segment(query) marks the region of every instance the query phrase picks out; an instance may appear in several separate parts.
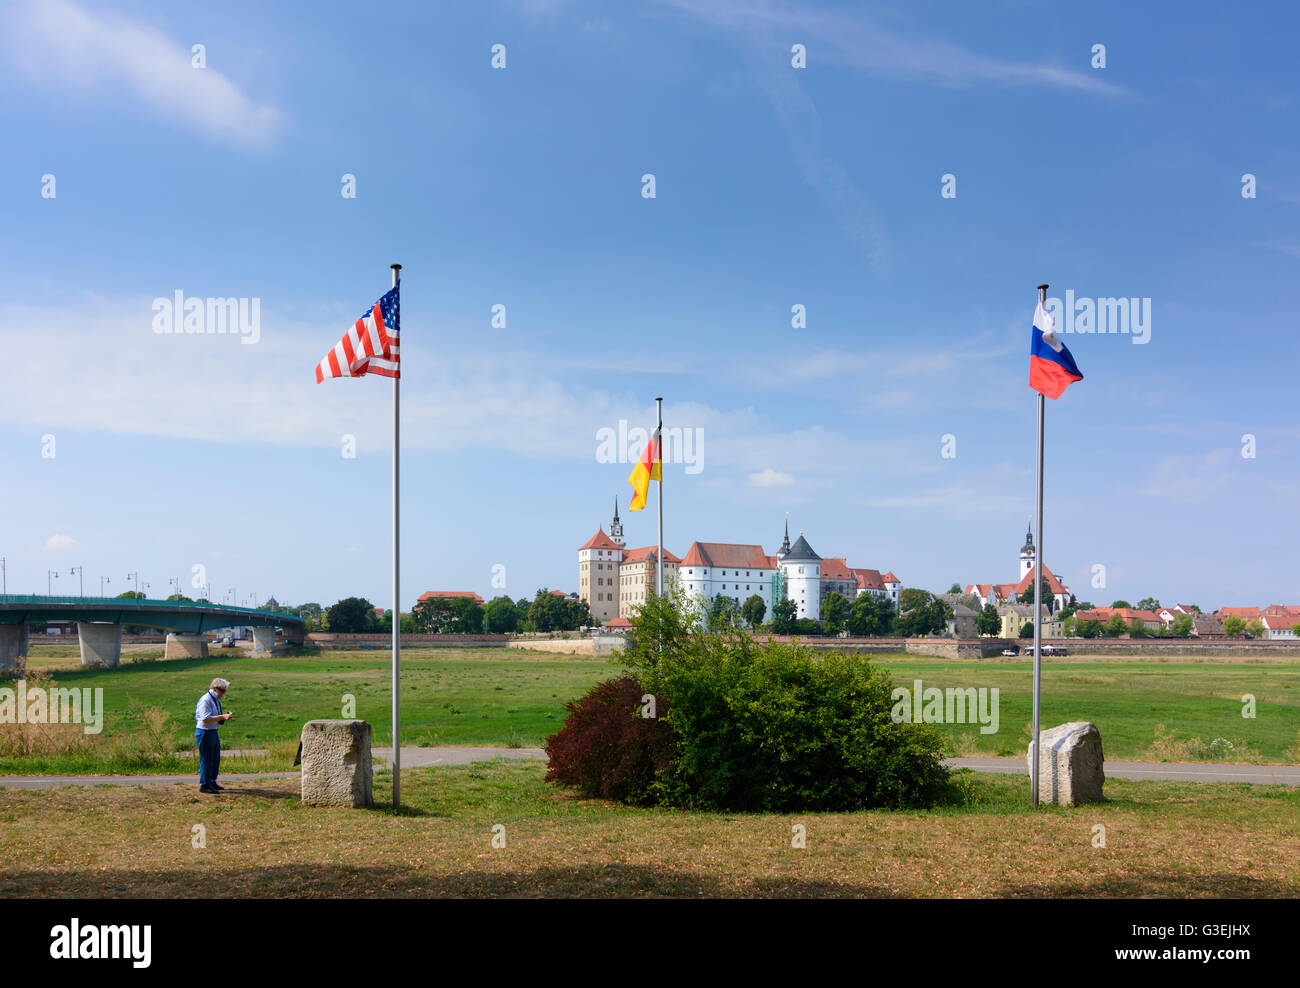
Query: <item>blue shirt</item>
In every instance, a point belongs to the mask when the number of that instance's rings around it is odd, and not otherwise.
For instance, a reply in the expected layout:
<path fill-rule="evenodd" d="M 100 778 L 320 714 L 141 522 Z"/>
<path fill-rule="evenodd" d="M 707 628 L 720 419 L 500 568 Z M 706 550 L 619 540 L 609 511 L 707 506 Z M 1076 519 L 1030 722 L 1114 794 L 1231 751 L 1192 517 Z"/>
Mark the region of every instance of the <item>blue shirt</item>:
<path fill-rule="evenodd" d="M 220 700 L 213 690 L 209 689 L 199 700 L 196 707 L 196 729 L 203 730 L 219 729 L 221 722 L 209 725 L 203 722 L 208 719 L 217 717 L 221 712 Z"/>

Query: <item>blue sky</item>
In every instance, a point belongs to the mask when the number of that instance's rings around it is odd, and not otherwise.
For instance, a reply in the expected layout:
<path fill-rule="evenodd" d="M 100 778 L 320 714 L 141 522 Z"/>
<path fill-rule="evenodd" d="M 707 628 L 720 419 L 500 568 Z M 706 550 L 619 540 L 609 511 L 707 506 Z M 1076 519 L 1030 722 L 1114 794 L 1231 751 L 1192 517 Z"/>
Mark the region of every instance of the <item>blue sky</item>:
<path fill-rule="evenodd" d="M 1119 334 L 1063 336 L 1087 378 L 1048 406 L 1046 561 L 1085 599 L 1241 604 L 1300 601 L 1294 283 L 1300 268 L 1300 175 L 1293 7 L 1245 12 L 1183 3 L 1177 17 L 1127 4 L 958 3 L 518 2 L 389 5 L 384 14 L 356 5 L 71 4 L 6 4 L 0 14 L 0 116 L 10 140 L 0 162 L 0 322 L 7 358 L 0 367 L 1 551 L 10 592 L 45 592 L 47 571 L 85 565 L 88 590 L 140 570 L 156 594 L 203 565 L 214 594 L 328 603 L 352 593 L 389 605 L 390 384 L 377 378 L 314 384 L 313 366 L 389 283 L 389 261 L 403 267 L 403 607 L 424 589 L 473 589 L 487 595 L 576 587 L 576 551 L 621 499 L 630 544 L 654 542 L 654 511 L 627 512 L 629 464 L 597 462 L 598 429 L 653 425 L 655 395 L 665 396 L 665 425 L 703 430 L 702 471 L 666 468 L 666 545 L 680 555 L 692 540 L 778 543 L 785 512 L 821 554 L 896 573 L 911 587 L 1011 580 L 1033 500 L 1035 401 L 1025 382 L 1035 284 L 1049 281 L 1052 296 L 1151 298 L 1150 342 Z M 174 294 L 261 299 L 260 337 L 154 334 L 151 302 Z M 807 68 L 791 67 L 792 45 L 806 45 Z M 356 199 L 340 196 L 343 174 L 356 175 Z M 492 45 L 506 45 L 506 68 L 491 68 Z M 191 67 L 191 45 L 205 45 L 206 68 Z M 506 306 L 506 328 L 491 327 L 492 305 Z M 956 198 L 940 196 L 943 175 L 956 176 Z M 791 327 L 793 305 L 806 306 L 806 328 Z M 1094 44 L 1106 45 L 1106 67 L 1092 68 Z M 642 197 L 643 174 L 655 175 L 656 198 Z"/>

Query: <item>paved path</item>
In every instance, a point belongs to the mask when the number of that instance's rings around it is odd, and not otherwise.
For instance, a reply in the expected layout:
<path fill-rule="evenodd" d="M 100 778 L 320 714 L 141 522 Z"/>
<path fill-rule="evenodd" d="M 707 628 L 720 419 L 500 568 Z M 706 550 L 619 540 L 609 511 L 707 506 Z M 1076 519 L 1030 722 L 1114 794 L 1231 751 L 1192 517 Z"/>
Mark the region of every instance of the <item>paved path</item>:
<path fill-rule="evenodd" d="M 1138 780 L 1162 780 L 1208 782 L 1241 782 L 1257 784 L 1276 784 L 1300 786 L 1300 765 L 1256 765 L 1208 763 L 1175 763 L 1110 761 L 1104 762 L 1104 773 L 1107 778 L 1120 778 Z M 947 759 L 945 765 L 967 768 L 979 772 L 1028 775 L 1028 767 L 1026 758 L 973 757 Z"/>
<path fill-rule="evenodd" d="M 1105 776 L 1113 778 L 1207 782 L 1235 782 L 1300 786 L 1300 765 L 1237 765 L 1210 763 L 1167 763 L 1106 761 Z M 502 759 L 546 760 L 545 752 L 538 748 L 451 747 L 402 747 L 403 769 L 447 765 L 459 765 Z M 79 785 L 150 785 L 197 784 L 196 774 L 174 775 L 63 776 L 0 776 L 0 786 L 13 789 L 42 789 Z M 1014 757 L 949 758 L 944 764 L 989 773 L 1028 775 L 1026 759 Z M 293 772 L 222 773 L 221 782 L 252 782 L 268 778 L 296 777 L 299 773 Z M 388 766 L 390 748 L 372 748 L 375 767 Z"/>

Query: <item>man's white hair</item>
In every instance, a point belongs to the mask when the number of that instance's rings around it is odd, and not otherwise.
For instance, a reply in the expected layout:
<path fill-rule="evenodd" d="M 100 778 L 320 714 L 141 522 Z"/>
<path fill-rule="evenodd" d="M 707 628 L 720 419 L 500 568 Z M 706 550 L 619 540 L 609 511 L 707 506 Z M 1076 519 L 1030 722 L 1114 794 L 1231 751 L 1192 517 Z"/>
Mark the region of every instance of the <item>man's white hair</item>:
<path fill-rule="evenodd" d="M 220 678 L 214 678 L 210 685 L 210 689 L 217 689 L 228 690 L 229 686 L 229 682 L 227 680 Z"/>

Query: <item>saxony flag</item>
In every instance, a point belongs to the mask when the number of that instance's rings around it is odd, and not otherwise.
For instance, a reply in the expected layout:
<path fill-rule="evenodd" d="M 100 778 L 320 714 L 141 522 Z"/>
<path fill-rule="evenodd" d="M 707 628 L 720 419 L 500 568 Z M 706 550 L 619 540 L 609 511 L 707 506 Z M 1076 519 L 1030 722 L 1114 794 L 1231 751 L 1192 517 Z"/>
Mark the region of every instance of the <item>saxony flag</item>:
<path fill-rule="evenodd" d="M 646 504 L 649 482 L 653 480 L 662 482 L 661 470 L 662 450 L 661 430 L 657 428 L 629 477 L 628 481 L 633 487 L 635 492 L 629 510 L 642 510 Z"/>

